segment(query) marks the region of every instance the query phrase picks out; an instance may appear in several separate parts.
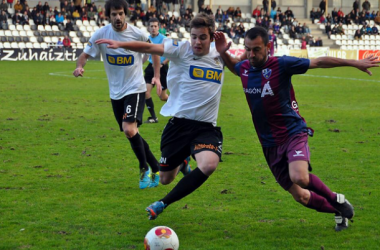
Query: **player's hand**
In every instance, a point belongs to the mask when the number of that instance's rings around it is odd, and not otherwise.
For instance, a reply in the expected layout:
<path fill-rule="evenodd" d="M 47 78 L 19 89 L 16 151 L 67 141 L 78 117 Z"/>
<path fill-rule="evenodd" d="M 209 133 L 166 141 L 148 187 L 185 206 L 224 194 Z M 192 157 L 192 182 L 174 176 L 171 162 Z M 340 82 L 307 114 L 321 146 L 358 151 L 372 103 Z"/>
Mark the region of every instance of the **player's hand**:
<path fill-rule="evenodd" d="M 221 54 L 225 53 L 230 47 L 231 46 L 231 42 L 230 42 L 227 44 L 225 36 L 223 32 L 215 32 L 214 34 L 215 42 L 215 46 L 217 51 Z"/>
<path fill-rule="evenodd" d="M 156 91 L 158 96 L 161 96 L 162 90 L 162 88 L 161 83 L 159 78 L 155 77 L 153 77 L 151 83 L 152 85 L 156 85 Z"/>
<path fill-rule="evenodd" d="M 116 49 L 120 47 L 118 42 L 110 39 L 99 39 L 94 42 L 97 44 L 108 44 L 107 47 L 107 48 Z"/>
<path fill-rule="evenodd" d="M 82 68 L 76 68 L 73 73 L 74 76 L 76 77 L 80 76 L 83 77 L 84 69 Z"/>
<path fill-rule="evenodd" d="M 379 67 L 380 62 L 379 57 L 377 57 L 373 55 L 372 55 L 367 58 L 363 59 L 362 59 L 358 61 L 358 65 L 356 67 L 360 70 L 367 73 L 368 75 L 372 76 L 372 72 L 368 70 L 368 68 L 377 67 Z"/>

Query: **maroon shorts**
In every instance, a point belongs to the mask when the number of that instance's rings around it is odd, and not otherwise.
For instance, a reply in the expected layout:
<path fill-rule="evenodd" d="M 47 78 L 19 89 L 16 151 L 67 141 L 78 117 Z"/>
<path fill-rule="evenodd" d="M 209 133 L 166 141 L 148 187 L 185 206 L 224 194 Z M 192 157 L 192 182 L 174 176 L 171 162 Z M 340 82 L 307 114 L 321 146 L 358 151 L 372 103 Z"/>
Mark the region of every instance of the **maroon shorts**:
<path fill-rule="evenodd" d="M 289 173 L 289 163 L 295 161 L 301 160 L 309 162 L 310 160 L 310 154 L 308 144 L 308 137 L 307 133 L 302 133 L 294 135 L 290 138 L 282 145 L 274 147 L 264 147 L 263 149 L 264 155 L 269 166 L 275 178 L 280 185 L 283 189 L 288 190 L 293 184 L 290 178 Z"/>

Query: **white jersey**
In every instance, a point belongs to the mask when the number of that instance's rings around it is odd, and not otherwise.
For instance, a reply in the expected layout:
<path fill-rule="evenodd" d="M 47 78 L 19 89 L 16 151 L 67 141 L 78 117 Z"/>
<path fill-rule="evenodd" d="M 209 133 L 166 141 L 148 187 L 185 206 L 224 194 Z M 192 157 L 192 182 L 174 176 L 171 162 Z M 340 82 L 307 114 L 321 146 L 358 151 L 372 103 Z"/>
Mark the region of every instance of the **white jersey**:
<path fill-rule="evenodd" d="M 100 52 L 104 62 L 104 66 L 106 71 L 109 84 L 110 99 L 118 100 L 129 94 L 146 92 L 146 84 L 143 75 L 142 58 L 142 54 L 121 48 L 115 49 L 107 48 L 107 44 L 103 44 L 99 45 L 95 43 L 95 41 L 102 38 L 125 42 L 128 41 L 149 41 L 149 39 L 144 32 L 133 26 L 128 24 L 126 29 L 120 32 L 114 31 L 111 24 L 109 24 L 97 30 L 90 39 L 84 50 L 85 53 L 95 58 Z"/>
<path fill-rule="evenodd" d="M 172 116 L 211 123 L 216 126 L 222 86 L 224 77 L 224 62 L 215 48 L 210 48 L 210 53 L 202 57 L 198 57 L 193 54 L 191 46 L 189 42 L 178 42 L 167 38 L 164 42 L 164 52 L 163 56 L 169 59 L 170 63 L 167 78 L 167 85 L 170 92 L 169 98 L 162 108 L 160 113 L 164 116 Z"/>

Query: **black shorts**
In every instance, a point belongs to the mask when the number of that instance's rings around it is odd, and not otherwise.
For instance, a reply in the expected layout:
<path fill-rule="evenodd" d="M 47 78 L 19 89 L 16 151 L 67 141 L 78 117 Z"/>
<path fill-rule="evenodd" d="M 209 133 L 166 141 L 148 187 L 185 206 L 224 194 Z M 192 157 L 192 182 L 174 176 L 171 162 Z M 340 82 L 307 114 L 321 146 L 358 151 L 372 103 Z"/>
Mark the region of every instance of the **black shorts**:
<path fill-rule="evenodd" d="M 220 160 L 221 160 L 223 138 L 220 127 L 215 127 L 210 123 L 209 123 L 174 117 L 175 118 L 171 118 L 164 129 L 161 140 L 161 148 L 160 171 L 171 171 L 177 167 L 190 155 L 194 156 L 197 153 L 204 151 L 210 151 L 214 152 L 218 155 Z"/>
<path fill-rule="evenodd" d="M 114 115 L 119 125 L 121 131 L 123 131 L 122 124 L 124 122 L 128 122 L 132 123 L 136 121 L 139 127 L 142 124 L 143 114 L 145 103 L 145 92 L 141 93 L 132 94 L 128 95 L 119 100 L 115 100 L 111 99 Z"/>
<path fill-rule="evenodd" d="M 168 64 L 164 65 L 160 68 L 160 78 L 162 89 L 162 90 L 166 90 L 167 88 L 167 81 L 166 81 L 168 69 Z M 150 84 L 154 75 L 154 71 L 152 63 L 149 63 L 145 70 L 145 74 L 144 76 L 145 82 Z"/>

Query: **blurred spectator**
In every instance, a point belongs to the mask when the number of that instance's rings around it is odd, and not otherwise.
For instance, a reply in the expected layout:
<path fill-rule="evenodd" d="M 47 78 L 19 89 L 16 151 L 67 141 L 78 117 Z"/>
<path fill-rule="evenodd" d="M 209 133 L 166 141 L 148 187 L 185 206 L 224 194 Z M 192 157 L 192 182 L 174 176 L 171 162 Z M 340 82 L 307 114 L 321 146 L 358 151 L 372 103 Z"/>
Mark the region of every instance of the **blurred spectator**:
<path fill-rule="evenodd" d="M 372 27 L 371 29 L 370 25 L 366 24 L 366 34 L 370 35 L 371 33 L 372 35 Z"/>
<path fill-rule="evenodd" d="M 9 8 L 13 8 L 13 0 L 7 0 L 7 1 Z"/>
<path fill-rule="evenodd" d="M 159 29 L 159 33 L 165 36 L 166 36 L 167 31 L 166 28 L 166 24 L 164 23 L 162 23 L 160 28 Z"/>
<path fill-rule="evenodd" d="M 70 38 L 66 35 L 63 40 L 62 42 L 64 47 L 67 48 L 71 48 L 71 42 Z"/>
<path fill-rule="evenodd" d="M 273 30 L 276 35 L 277 35 L 281 34 L 280 25 L 277 21 L 273 26 Z"/>
<path fill-rule="evenodd" d="M 380 25 L 380 10 L 379 12 L 378 10 L 377 15 L 374 20 L 376 24 Z"/>
<path fill-rule="evenodd" d="M 323 45 L 323 43 L 321 37 L 318 37 L 315 42 L 315 46 L 322 47 Z"/>
<path fill-rule="evenodd" d="M 17 12 L 13 15 L 12 19 L 12 23 L 13 25 L 20 24 L 21 24 L 21 19 L 22 13 L 21 15 L 20 11 L 15 11 Z"/>
<path fill-rule="evenodd" d="M 40 0 L 36 6 L 37 10 L 37 11 L 42 12 L 43 10 L 43 6 L 41 1 Z"/>
<path fill-rule="evenodd" d="M 377 27 L 375 26 L 377 25 L 373 25 L 372 30 L 372 34 L 375 35 L 379 35 L 379 31 Z"/>
<path fill-rule="evenodd" d="M 374 20 L 376 16 L 376 12 L 375 11 L 371 11 L 373 12 L 370 14 L 370 20 Z"/>
<path fill-rule="evenodd" d="M 3 10 L 1 10 L 0 19 L 0 29 L 7 30 L 8 28 L 8 23 L 7 21 L 8 17 L 7 13 Z"/>
<path fill-rule="evenodd" d="M 367 12 L 370 10 L 371 6 L 370 2 L 367 0 L 365 0 L 362 4 L 363 11 L 364 10 Z"/>
<path fill-rule="evenodd" d="M 74 21 L 79 20 L 81 20 L 81 17 L 79 12 L 78 9 L 75 9 L 75 10 L 72 15 L 72 17 Z"/>
<path fill-rule="evenodd" d="M 356 40 L 361 40 L 362 38 L 361 39 L 362 33 L 361 35 L 360 29 L 358 29 L 355 31 L 354 38 Z"/>
<path fill-rule="evenodd" d="M 61 24 L 63 24 L 64 20 L 64 17 L 60 14 L 62 13 L 58 13 L 58 14 L 59 15 L 55 16 L 56 22 L 58 25 Z"/>
<path fill-rule="evenodd" d="M 315 10 L 313 7 L 310 12 L 309 17 L 311 20 L 313 24 L 314 22 L 314 20 L 317 19 L 317 15 Z"/>
<path fill-rule="evenodd" d="M 267 0 L 263 0 L 262 3 L 264 10 L 267 14 L 268 11 L 269 1 Z"/>
<path fill-rule="evenodd" d="M 67 0 L 63 0 L 65 1 L 61 1 L 60 6 L 61 11 L 63 7 L 64 8 L 67 10 L 68 10 L 70 6 Z"/>
<path fill-rule="evenodd" d="M 57 48 L 62 49 L 63 47 L 63 43 L 61 38 L 59 36 L 56 46 Z"/>
<path fill-rule="evenodd" d="M 213 13 L 210 6 L 208 4 L 205 9 L 205 13 L 208 15 L 213 15 Z"/>
<path fill-rule="evenodd" d="M 193 12 L 192 5 L 191 7 L 190 3 L 186 9 L 189 13 L 190 14 L 194 13 Z"/>
<path fill-rule="evenodd" d="M 353 3 L 353 9 L 355 12 L 358 8 L 359 10 L 359 0 L 355 0 Z"/>
<path fill-rule="evenodd" d="M 277 11 L 275 9 L 271 9 L 270 14 L 270 18 L 274 20 L 277 14 Z"/>
<path fill-rule="evenodd" d="M 326 23 L 326 19 L 324 15 L 321 15 L 319 21 L 319 23 L 323 24 Z"/>
<path fill-rule="evenodd" d="M 271 3 L 271 8 L 275 10 L 277 6 L 276 0 L 272 0 Z"/>
<path fill-rule="evenodd" d="M 237 7 L 236 10 L 235 10 L 233 15 L 234 19 L 240 20 L 241 16 L 241 12 L 240 7 Z"/>
<path fill-rule="evenodd" d="M 303 36 L 301 42 L 301 49 L 307 49 L 307 42 L 305 36 Z"/>
<path fill-rule="evenodd" d="M 326 10 L 326 0 L 321 0 L 320 4 L 319 5 L 320 11 L 321 9 L 321 14 L 324 15 Z"/>
<path fill-rule="evenodd" d="M 49 2 L 45 2 L 42 8 L 42 14 L 45 14 L 50 8 L 49 4 L 47 3 Z"/>
<path fill-rule="evenodd" d="M 19 1 L 16 1 L 16 4 L 14 6 L 15 14 L 17 12 L 21 12 L 23 8 L 23 7 Z"/>
<path fill-rule="evenodd" d="M 337 34 L 342 35 L 346 34 L 345 33 L 345 31 L 342 25 L 342 23 L 339 23 L 338 27 L 337 28 Z"/>
<path fill-rule="evenodd" d="M 227 10 L 227 14 L 230 16 L 233 16 L 235 9 L 234 11 L 234 7 L 230 6 Z"/>
<path fill-rule="evenodd" d="M 343 21 L 345 15 L 344 14 L 342 10 L 341 9 L 340 7 L 339 10 L 337 14 L 338 16 L 338 21 L 341 22 Z"/>
<path fill-rule="evenodd" d="M 6 14 L 8 14 L 8 5 L 5 0 L 2 0 L 2 3 L 0 5 L 0 12 L 3 11 L 5 11 Z"/>
<path fill-rule="evenodd" d="M 95 17 L 96 13 L 93 8 L 94 7 L 90 7 L 90 9 L 87 14 L 88 20 L 95 20 Z"/>
<path fill-rule="evenodd" d="M 331 14 L 333 21 L 337 16 L 338 18 L 338 12 L 337 12 L 335 7 L 334 7 L 331 13 Z"/>
<path fill-rule="evenodd" d="M 219 8 L 216 12 L 215 17 L 215 21 L 221 23 L 223 22 L 223 15 L 221 14 Z"/>
<path fill-rule="evenodd" d="M 333 20 L 329 12 L 326 17 L 324 18 L 326 18 L 326 22 L 328 22 L 332 23 Z"/>
<path fill-rule="evenodd" d="M 256 9 L 254 9 L 252 13 L 252 17 L 256 18 L 260 16 L 261 16 L 261 12 L 259 6 L 257 6 Z"/>
<path fill-rule="evenodd" d="M 270 28 L 268 31 L 268 34 L 269 42 L 271 45 L 269 52 L 270 56 L 273 56 L 277 51 L 278 46 L 277 42 L 277 38 L 275 34 L 273 33 L 273 29 Z"/>
<path fill-rule="evenodd" d="M 331 24 L 329 21 L 325 26 L 325 31 L 329 39 L 330 39 L 332 28 L 331 29 Z"/>
<path fill-rule="evenodd" d="M 296 33 L 299 34 L 303 34 L 304 32 L 303 31 L 303 27 L 302 29 L 301 23 L 298 23 L 298 24 L 295 28 Z"/>
<path fill-rule="evenodd" d="M 289 17 L 294 18 L 294 15 L 291 9 L 290 8 L 289 6 L 285 12 L 286 17 Z"/>
<path fill-rule="evenodd" d="M 202 12 L 200 11 L 202 6 L 202 4 L 203 6 L 205 1 L 203 0 L 199 0 L 197 1 L 198 9 L 198 13 Z"/>
<path fill-rule="evenodd" d="M 289 37 L 293 39 L 297 39 L 295 28 L 293 25 L 292 25 L 289 31 Z"/>
<path fill-rule="evenodd" d="M 72 24 L 71 19 L 67 19 L 66 25 L 65 26 L 65 30 L 69 32 L 70 31 L 74 31 L 73 22 Z"/>
<path fill-rule="evenodd" d="M 309 27 L 305 22 L 302 27 L 303 27 L 303 33 L 306 34 L 310 34 L 311 32 Z"/>

